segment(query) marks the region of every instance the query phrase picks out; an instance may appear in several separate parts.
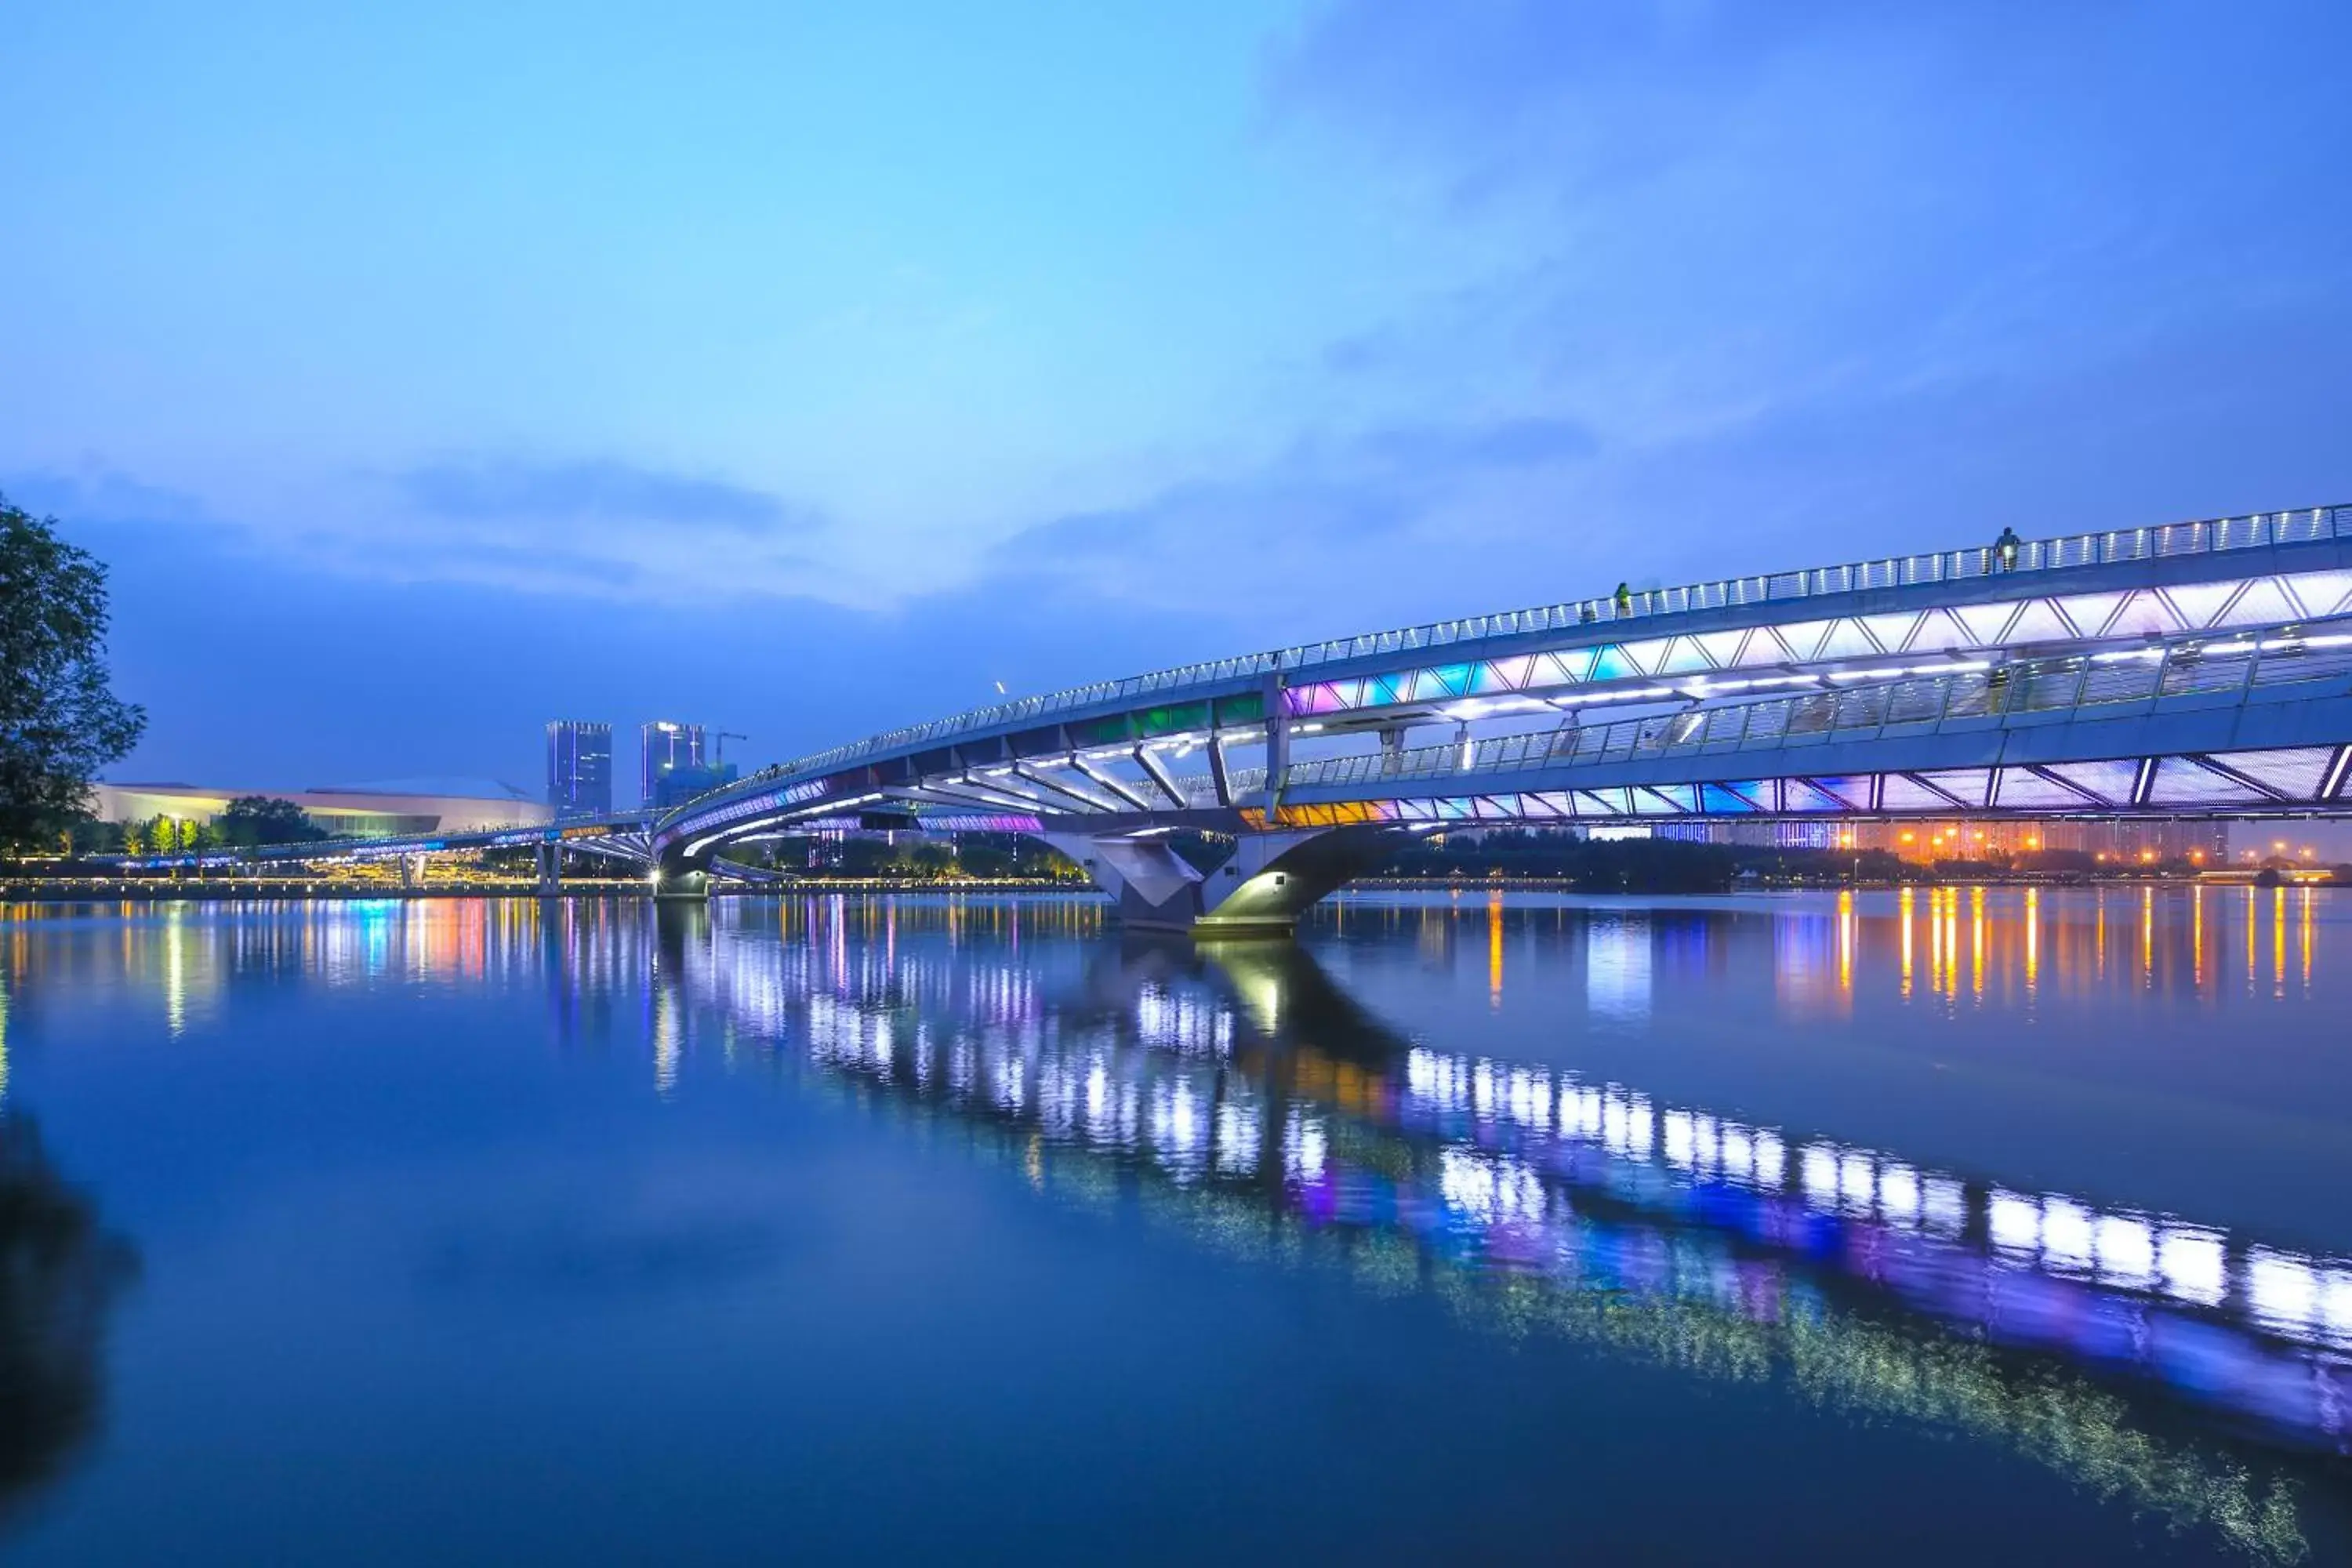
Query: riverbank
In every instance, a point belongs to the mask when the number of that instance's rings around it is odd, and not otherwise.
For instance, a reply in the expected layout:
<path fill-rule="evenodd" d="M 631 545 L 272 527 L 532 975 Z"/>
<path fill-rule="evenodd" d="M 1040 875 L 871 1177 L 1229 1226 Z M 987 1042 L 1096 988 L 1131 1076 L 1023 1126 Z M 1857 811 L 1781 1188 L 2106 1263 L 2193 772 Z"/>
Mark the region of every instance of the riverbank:
<path fill-rule="evenodd" d="M 568 882 L 547 891 L 529 880 L 440 883 L 421 887 L 295 881 L 126 879 L 122 880 L 0 881 L 0 903 L 366 901 L 529 898 L 634 900 L 652 898 L 651 887 L 635 880 Z M 1758 879 L 1713 889 L 1584 887 L 1570 878 L 1366 878 L 1351 882 L 1342 893 L 1413 892 L 1575 894 L 1651 897 L 1717 896 L 1809 889 L 1887 889 L 1908 886 L 2032 887 L 2180 887 L 2248 885 L 2250 877 L 2236 872 L 2192 878 L 2159 875 L 2087 878 L 2020 874 L 1940 878 L 1925 873 L 1895 879 Z M 1065 881 L 1030 879 L 935 880 L 867 878 L 802 879 L 789 882 L 719 884 L 709 889 L 711 899 L 850 894 L 996 895 L 1049 893 L 1086 896 L 1096 889 Z M 2322 879 L 2288 880 L 2291 886 L 2342 886 Z"/>
<path fill-rule="evenodd" d="M 636 880 L 572 881 L 546 890 L 530 880 L 444 882 L 421 887 L 261 879 L 217 879 L 174 881 L 156 879 L 0 881 L 0 902 L 356 901 L 490 898 L 650 899 L 651 887 Z M 761 897 L 781 894 L 886 893 L 938 893 L 987 895 L 1039 892 L 1087 893 L 1094 890 L 1086 885 L 1036 879 L 931 880 L 862 879 L 809 879 L 788 882 L 719 884 L 709 889 L 712 898 Z"/>
<path fill-rule="evenodd" d="M 1805 889 L 1880 889 L 1923 886 L 2011 887 L 2031 888 L 2125 886 L 2347 886 L 2323 870 L 2281 872 L 2273 882 L 2257 884 L 2261 872 L 2236 868 L 2194 875 L 2122 872 L 2094 876 L 2074 873 L 1977 871 L 1940 874 L 1934 867 L 1919 867 L 1900 877 L 1827 878 L 1761 878 L 1736 879 L 1718 889 L 1626 887 L 1596 889 L 1572 877 L 1359 878 L 1347 885 L 1349 890 L 1442 891 L 1522 891 L 1549 893 L 1603 893 L 1668 896 Z"/>

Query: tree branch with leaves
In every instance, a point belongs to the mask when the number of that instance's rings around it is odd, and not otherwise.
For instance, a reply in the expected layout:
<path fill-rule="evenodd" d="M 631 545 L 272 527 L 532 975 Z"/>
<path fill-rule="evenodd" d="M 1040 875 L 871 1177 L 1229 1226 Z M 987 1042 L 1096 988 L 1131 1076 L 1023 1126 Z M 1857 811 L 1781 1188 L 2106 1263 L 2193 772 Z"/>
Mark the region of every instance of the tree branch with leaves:
<path fill-rule="evenodd" d="M 37 519 L 0 496 L 0 848 L 47 847 L 89 815 L 89 785 L 100 770 L 128 753 L 145 727 L 144 710 L 116 697 L 110 689 L 105 644 L 109 616 L 106 568 L 88 552 L 58 538 L 55 519 Z"/>

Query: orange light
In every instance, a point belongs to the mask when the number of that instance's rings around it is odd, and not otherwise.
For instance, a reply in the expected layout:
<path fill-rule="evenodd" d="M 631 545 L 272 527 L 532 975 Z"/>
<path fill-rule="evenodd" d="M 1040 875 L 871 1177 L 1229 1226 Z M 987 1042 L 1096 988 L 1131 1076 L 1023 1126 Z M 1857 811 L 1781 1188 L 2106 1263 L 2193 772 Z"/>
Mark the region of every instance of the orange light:
<path fill-rule="evenodd" d="M 1909 830 L 1906 830 L 1900 833 L 1900 841 L 1906 843 L 1914 842 L 1916 837 L 1915 833 Z"/>

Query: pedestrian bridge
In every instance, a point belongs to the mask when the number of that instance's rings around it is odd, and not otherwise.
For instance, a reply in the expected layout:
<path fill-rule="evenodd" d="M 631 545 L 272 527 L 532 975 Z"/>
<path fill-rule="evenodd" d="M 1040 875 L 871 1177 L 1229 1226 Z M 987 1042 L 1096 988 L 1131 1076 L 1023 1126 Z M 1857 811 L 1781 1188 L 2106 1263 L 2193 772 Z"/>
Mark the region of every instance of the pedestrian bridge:
<path fill-rule="evenodd" d="M 785 762 L 656 816 L 573 826 L 582 847 L 643 858 L 664 893 L 697 894 L 733 845 L 825 830 L 1014 831 L 1045 838 L 1084 865 L 1131 923 L 1216 931 L 1283 929 L 1322 895 L 1388 858 L 1409 836 L 1459 826 L 1823 818 L 2309 815 L 2352 810 L 2352 505 L 2039 539 L 1609 595 L 1240 656 L 992 705 Z M 1180 828 L 1233 834 L 1236 853 L 1204 877 L 1169 847 Z"/>
<path fill-rule="evenodd" d="M 1080 861 L 1134 923 L 1228 930 L 1286 925 L 1307 904 L 1389 855 L 1404 836 L 1456 826 L 1822 817 L 2289 815 L 2341 810 L 2352 742 L 2352 507 L 2325 507 L 1897 557 L 1589 599 L 1246 655 L 978 709 L 784 763 L 674 810 L 652 826 L 649 846 L 667 885 L 688 887 L 710 857 L 745 839 L 824 827 L 987 826 L 1037 834 Z M 1234 833 L 1234 857 L 1204 878 L 1168 849 L 1166 836 L 1182 826 Z"/>

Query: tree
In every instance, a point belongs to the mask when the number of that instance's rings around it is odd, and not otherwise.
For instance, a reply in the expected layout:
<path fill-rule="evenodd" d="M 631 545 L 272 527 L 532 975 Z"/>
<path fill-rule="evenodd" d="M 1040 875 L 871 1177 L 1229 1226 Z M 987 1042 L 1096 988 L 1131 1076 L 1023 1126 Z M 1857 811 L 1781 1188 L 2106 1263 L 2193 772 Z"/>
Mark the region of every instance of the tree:
<path fill-rule="evenodd" d="M 285 799 L 258 795 L 234 798 L 213 823 L 223 843 L 244 847 L 316 841 L 329 836 L 299 806 Z"/>
<path fill-rule="evenodd" d="M 128 753 L 144 728 L 144 710 L 121 701 L 110 689 L 104 647 L 109 617 L 105 568 L 86 552 L 59 541 L 50 519 L 37 519 L 0 497 L 0 847 L 47 845 L 89 813 L 89 784 L 100 769 Z"/>

